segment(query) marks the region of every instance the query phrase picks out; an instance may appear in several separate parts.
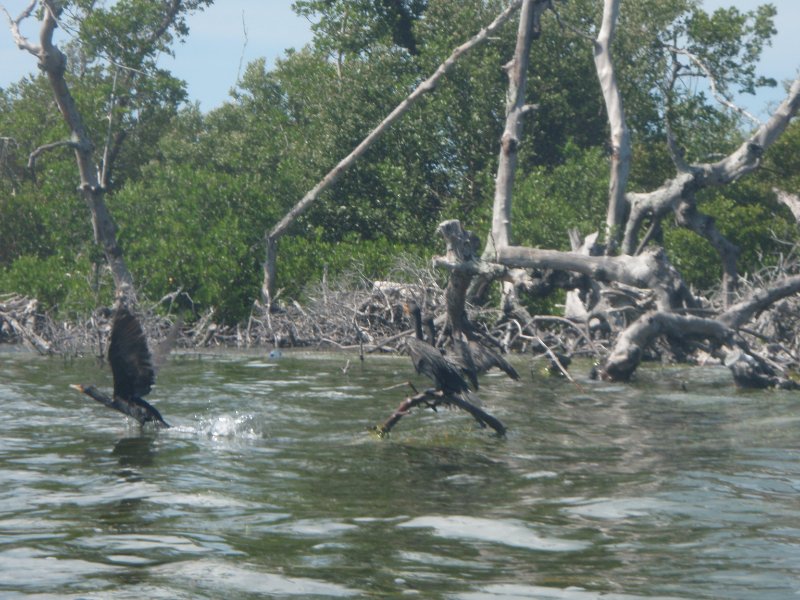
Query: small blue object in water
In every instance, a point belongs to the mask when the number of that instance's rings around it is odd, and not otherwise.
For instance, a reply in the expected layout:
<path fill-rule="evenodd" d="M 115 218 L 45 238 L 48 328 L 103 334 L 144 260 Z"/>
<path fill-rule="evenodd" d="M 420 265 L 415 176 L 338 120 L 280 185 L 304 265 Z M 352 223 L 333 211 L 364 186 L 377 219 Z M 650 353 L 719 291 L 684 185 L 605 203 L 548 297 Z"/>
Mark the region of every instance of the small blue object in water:
<path fill-rule="evenodd" d="M 269 352 L 269 358 L 272 359 L 277 359 L 282 357 L 282 352 L 278 349 L 274 349 Z"/>

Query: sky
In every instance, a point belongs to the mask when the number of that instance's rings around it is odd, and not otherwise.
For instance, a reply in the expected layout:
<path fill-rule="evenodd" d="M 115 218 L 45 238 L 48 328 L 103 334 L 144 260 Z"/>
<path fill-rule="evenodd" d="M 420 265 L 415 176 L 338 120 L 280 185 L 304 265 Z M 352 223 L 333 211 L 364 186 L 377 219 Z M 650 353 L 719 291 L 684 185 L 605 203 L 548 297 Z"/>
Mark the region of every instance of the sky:
<path fill-rule="evenodd" d="M 175 58 L 163 55 L 158 64 L 187 82 L 190 100 L 199 102 L 203 111 L 212 110 L 229 98 L 229 90 L 235 86 L 238 74 L 243 74 L 245 66 L 253 60 L 264 57 L 270 66 L 290 48 L 301 48 L 311 40 L 310 24 L 305 18 L 299 17 L 291 10 L 291 0 L 217 0 L 211 7 L 190 16 L 187 21 L 191 32 L 185 42 L 175 47 Z M 16 48 L 8 26 L 0 29 L 0 88 L 36 71 L 36 58 Z M 30 0 L 0 0 L 14 19 L 26 7 Z M 37 25 L 32 17 L 28 26 L 22 30 L 33 42 L 37 42 Z M 0 22 L 7 26 L 6 16 L 0 12 Z"/>
<path fill-rule="evenodd" d="M 190 35 L 186 42 L 175 48 L 176 59 L 164 55 L 159 64 L 187 82 L 190 100 L 199 102 L 202 110 L 207 111 L 217 107 L 229 98 L 229 92 L 248 63 L 263 56 L 271 66 L 289 48 L 301 48 L 312 39 L 309 23 L 291 11 L 291 0 L 217 0 L 214 5 L 189 18 Z M 781 82 L 795 77 L 800 67 L 800 44 L 795 33 L 800 27 L 800 0 L 771 0 L 778 12 L 776 27 L 778 31 L 771 46 L 764 50 L 760 73 Z M 17 49 L 7 27 L 0 29 L 0 88 L 36 70 L 34 56 Z M 757 96 L 743 96 L 736 100 L 763 120 L 770 107 L 778 104 L 785 94 L 783 86 L 770 90 L 760 90 Z M 716 8 L 734 6 L 745 12 L 763 4 L 765 0 L 704 0 L 704 6 L 710 11 Z M 16 16 L 28 4 L 28 0 L 0 0 L 12 15 Z M 30 26 L 22 31 L 32 39 L 36 40 L 36 25 L 31 18 Z"/>

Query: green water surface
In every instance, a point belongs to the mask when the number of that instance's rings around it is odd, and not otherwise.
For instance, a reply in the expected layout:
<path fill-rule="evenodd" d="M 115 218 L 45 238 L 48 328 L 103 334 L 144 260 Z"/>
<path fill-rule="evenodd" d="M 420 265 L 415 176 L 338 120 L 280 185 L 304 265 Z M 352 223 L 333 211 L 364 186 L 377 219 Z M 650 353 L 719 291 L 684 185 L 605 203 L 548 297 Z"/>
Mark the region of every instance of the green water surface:
<path fill-rule="evenodd" d="M 408 357 L 369 356 L 363 365 L 355 355 L 287 353 L 277 361 L 258 354 L 176 355 L 164 367 L 150 398 L 174 428 L 162 431 L 145 430 L 67 387 L 72 383 L 92 383 L 109 390 L 111 373 L 89 358 L 68 361 L 0 349 L 0 598 L 61 599 L 441 598 L 461 600 L 699 598 L 786 599 L 800 595 L 800 394 L 789 392 L 737 393 L 725 368 L 643 368 L 632 386 L 588 381 L 588 364 L 575 368 L 578 385 L 539 374 L 526 357 L 514 359 L 523 379 L 516 383 L 499 374 L 482 378 L 482 407 L 502 420 L 510 430 L 504 439 L 478 428 L 463 412 L 418 410 L 402 419 L 388 440 L 375 437 L 367 428 L 386 419 L 410 390 L 389 387 L 415 377 Z"/>

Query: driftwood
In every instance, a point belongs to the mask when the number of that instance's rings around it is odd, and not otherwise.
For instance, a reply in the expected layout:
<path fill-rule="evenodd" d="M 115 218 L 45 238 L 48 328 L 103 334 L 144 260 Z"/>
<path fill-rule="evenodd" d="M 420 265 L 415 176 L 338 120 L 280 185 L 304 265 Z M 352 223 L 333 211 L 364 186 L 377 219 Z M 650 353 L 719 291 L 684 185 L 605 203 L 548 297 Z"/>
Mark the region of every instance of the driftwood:
<path fill-rule="evenodd" d="M 719 321 L 674 313 L 653 311 L 642 316 L 620 334 L 600 373 L 604 379 L 616 381 L 628 381 L 642 360 L 646 349 L 651 346 L 658 336 L 668 336 L 684 339 L 712 339 L 718 344 L 733 344 L 733 331 Z"/>
<path fill-rule="evenodd" d="M 470 413 L 482 428 L 489 426 L 499 435 L 505 435 L 507 428 L 497 419 L 466 399 L 460 394 L 444 394 L 439 390 L 429 389 L 405 399 L 385 422 L 373 429 L 382 437 L 387 435 L 402 417 L 408 415 L 413 407 L 424 406 L 436 410 L 441 406 L 457 407 Z"/>
<path fill-rule="evenodd" d="M 53 354 L 53 344 L 41 336 L 41 323 L 42 317 L 39 312 L 39 306 L 37 300 L 21 296 L 11 295 L 0 298 L 0 341 L 14 341 L 19 340 L 41 354 Z"/>
<path fill-rule="evenodd" d="M 785 191 L 778 188 L 773 188 L 773 191 L 776 195 L 778 201 L 787 206 L 790 210 L 797 223 L 800 224 L 800 196 Z"/>
<path fill-rule="evenodd" d="M 797 384 L 785 374 L 784 370 L 776 363 L 758 355 L 741 336 L 740 329 L 758 313 L 767 309 L 780 300 L 800 292 L 800 274 L 781 279 L 768 288 L 759 288 L 715 318 L 705 318 L 668 312 L 655 311 L 645 314 L 621 333 L 617 338 L 611 353 L 600 370 L 600 375 L 608 380 L 623 381 L 629 380 L 642 360 L 645 351 L 660 336 L 681 342 L 702 340 L 712 342 L 712 354 L 719 358 L 730 368 L 736 383 L 741 387 L 763 388 L 768 387 L 795 388 Z"/>

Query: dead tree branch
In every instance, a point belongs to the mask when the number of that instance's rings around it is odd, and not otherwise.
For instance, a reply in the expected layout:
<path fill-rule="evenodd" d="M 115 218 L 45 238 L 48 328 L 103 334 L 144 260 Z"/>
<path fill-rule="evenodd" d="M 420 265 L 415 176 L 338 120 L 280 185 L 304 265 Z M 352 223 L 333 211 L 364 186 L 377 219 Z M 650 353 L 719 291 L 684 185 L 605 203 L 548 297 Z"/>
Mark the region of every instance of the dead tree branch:
<path fill-rule="evenodd" d="M 637 245 L 639 231 L 646 218 L 662 218 L 669 212 L 677 211 L 681 200 L 693 203 L 696 192 L 705 187 L 724 185 L 730 183 L 757 168 L 765 151 L 769 148 L 785 129 L 800 107 L 800 76 L 793 83 L 786 97 L 767 122 L 763 124 L 733 152 L 724 158 L 714 163 L 702 163 L 690 165 L 687 171 L 679 171 L 676 176 L 657 189 L 646 193 L 627 193 L 627 200 L 630 207 L 630 215 L 626 224 L 622 252 L 629 254 L 633 253 Z"/>
<path fill-rule="evenodd" d="M 597 38 L 593 44 L 595 65 L 606 108 L 610 129 L 611 162 L 608 205 L 606 224 L 606 254 L 614 254 L 621 236 L 626 208 L 625 197 L 632 156 L 630 133 L 626 121 L 621 94 L 612 57 L 611 47 L 619 14 L 620 0 L 604 0 L 602 23 Z"/>
<path fill-rule="evenodd" d="M 634 287 L 653 290 L 656 295 L 656 303 L 660 310 L 668 310 L 680 307 L 694 307 L 696 303 L 677 272 L 669 263 L 662 249 L 648 250 L 637 256 L 589 256 L 575 252 L 566 252 L 515 246 L 510 246 L 501 250 L 498 255 L 498 263 L 509 267 L 542 268 L 575 272 L 587 275 L 597 282 L 620 282 Z"/>
<path fill-rule="evenodd" d="M 746 299 L 732 306 L 719 317 L 720 322 L 733 329 L 739 328 L 754 317 L 753 316 L 769 307 L 779 300 L 795 294 L 800 293 L 800 274 L 778 281 L 769 288 L 756 290 Z"/>
<path fill-rule="evenodd" d="M 720 91 L 716 79 L 711 71 L 702 59 L 695 54 L 685 49 L 672 46 L 665 46 L 665 48 L 673 54 L 685 56 L 701 70 L 708 80 L 713 96 L 718 102 L 731 110 L 744 116 L 757 125 L 761 124 L 760 120 L 743 108 L 738 106 Z"/>
<path fill-rule="evenodd" d="M 54 142 L 40 146 L 31 152 L 28 159 L 27 168 L 33 171 L 35 168 L 36 161 L 40 155 L 47 151 L 62 147 L 69 147 L 75 149 L 79 149 L 79 144 L 71 140 L 62 140 L 60 141 Z"/>
<path fill-rule="evenodd" d="M 433 91 L 441 80 L 452 68 L 460 57 L 485 41 L 504 24 L 521 5 L 522 0 L 513 0 L 509 5 L 494 21 L 479 32 L 468 41 L 456 48 L 444 62 L 388 115 L 359 143 L 353 151 L 340 161 L 265 235 L 265 260 L 263 264 L 263 280 L 261 292 L 261 302 L 268 308 L 274 295 L 277 243 L 299 216 L 305 212 L 319 196 L 323 192 L 334 184 L 345 171 L 350 168 L 385 131 L 404 114 L 426 93 Z"/>

